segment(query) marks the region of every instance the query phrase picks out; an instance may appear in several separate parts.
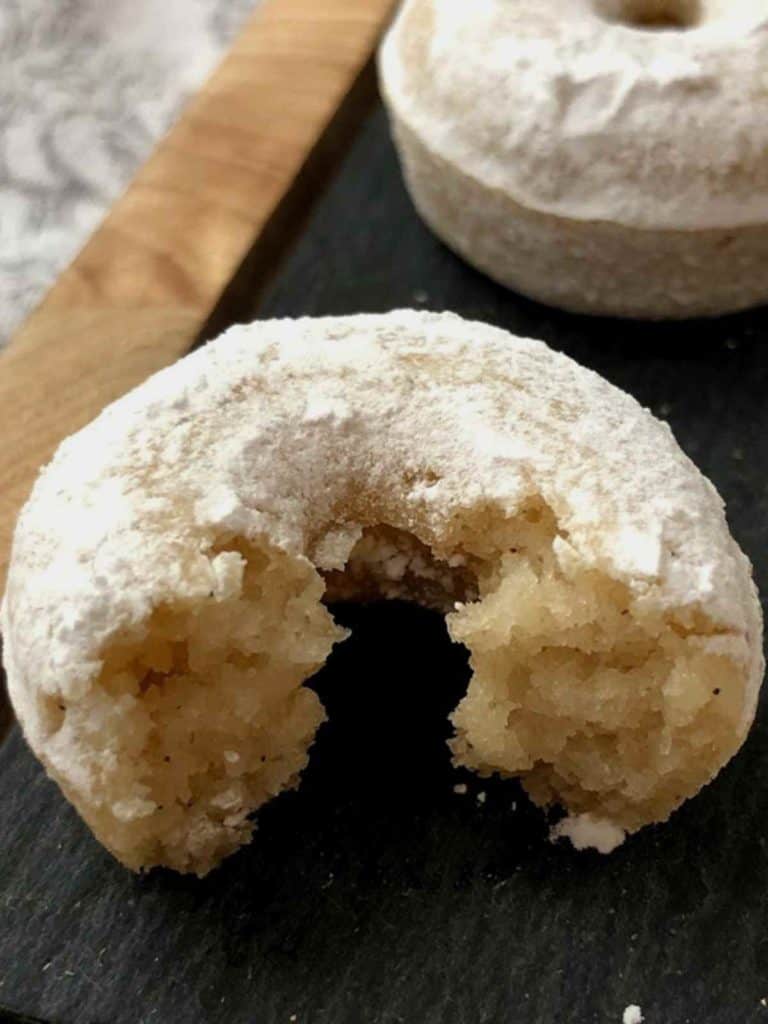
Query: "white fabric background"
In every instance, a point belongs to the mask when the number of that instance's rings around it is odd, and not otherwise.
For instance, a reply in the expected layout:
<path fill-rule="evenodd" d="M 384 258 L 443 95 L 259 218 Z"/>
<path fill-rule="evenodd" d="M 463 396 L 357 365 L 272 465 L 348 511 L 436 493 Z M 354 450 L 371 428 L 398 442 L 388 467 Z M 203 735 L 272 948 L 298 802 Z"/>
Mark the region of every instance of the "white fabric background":
<path fill-rule="evenodd" d="M 0 0 L 0 345 L 39 300 L 58 273 L 70 261 L 172 121 L 186 97 L 204 80 L 258 0 Z"/>

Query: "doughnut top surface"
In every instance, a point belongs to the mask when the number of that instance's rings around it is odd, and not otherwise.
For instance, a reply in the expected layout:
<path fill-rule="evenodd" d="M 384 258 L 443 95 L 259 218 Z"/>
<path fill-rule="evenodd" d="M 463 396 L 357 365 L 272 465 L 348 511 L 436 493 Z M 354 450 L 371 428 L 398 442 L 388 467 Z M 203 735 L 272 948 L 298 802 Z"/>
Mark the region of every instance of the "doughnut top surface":
<path fill-rule="evenodd" d="M 747 561 L 729 535 L 719 495 L 678 448 L 669 429 L 622 391 L 545 345 L 451 315 L 401 311 L 385 315 L 258 322 L 232 329 L 107 408 L 94 422 L 64 442 L 50 465 L 41 473 L 17 527 L 2 617 L 10 679 L 49 680 L 73 695 L 92 678 L 103 646 L 120 630 L 133 627 L 163 601 L 225 585 L 206 553 L 221 536 L 267 536 L 273 544 L 330 570 L 343 564 L 364 523 L 388 522 L 406 530 L 416 524 L 422 539 L 444 536 L 450 523 L 481 504 L 511 515 L 533 499 L 545 502 L 557 521 L 556 554 L 607 573 L 658 607 L 698 607 L 718 626 L 746 636 L 754 686 L 745 715 L 751 716 L 759 679 L 759 617 Z M 38 727 L 31 690 L 21 686 L 12 696 L 33 744 Z"/>
<path fill-rule="evenodd" d="M 434 152 L 486 185 L 501 190 L 525 207 L 577 220 L 603 220 L 644 228 L 699 229 L 764 223 L 768 215 L 768 8 L 766 0 L 562 0 L 552 2 L 523 0 L 407 0 L 380 54 L 383 86 L 396 112 Z"/>

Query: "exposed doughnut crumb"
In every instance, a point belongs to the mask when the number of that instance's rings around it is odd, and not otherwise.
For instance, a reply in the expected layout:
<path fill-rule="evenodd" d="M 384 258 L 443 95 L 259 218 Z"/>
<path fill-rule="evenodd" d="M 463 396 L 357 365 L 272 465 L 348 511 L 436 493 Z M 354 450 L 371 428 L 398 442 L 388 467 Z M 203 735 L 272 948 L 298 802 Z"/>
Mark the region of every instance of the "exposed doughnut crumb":
<path fill-rule="evenodd" d="M 158 608 L 139 629 L 116 637 L 105 653 L 91 698 L 82 708 L 72 709 L 59 728 L 56 743 L 63 744 L 83 729 L 106 754 L 102 758 L 99 781 L 101 800 L 84 817 L 122 861 L 132 868 L 159 862 L 183 871 L 204 872 L 251 837 L 253 826 L 248 814 L 267 799 L 296 784 L 314 734 L 325 716 L 316 694 L 301 685 L 346 632 L 335 626 L 320 600 L 324 587 L 316 574 L 279 553 L 232 540 L 211 553 L 214 560 L 226 560 L 233 578 L 225 591 L 210 599 Z"/>
<path fill-rule="evenodd" d="M 452 717 L 457 732 L 450 744 L 456 764 L 483 774 L 519 775 L 538 804 L 565 802 L 573 813 L 553 829 L 553 835 L 607 854 L 623 841 L 626 830 L 668 815 L 683 794 L 708 780 L 710 746 L 726 743 L 740 714 L 738 674 L 725 658 L 702 651 L 686 627 L 637 611 L 625 589 L 593 572 L 573 577 L 559 570 L 552 555 L 552 516 L 540 509 L 500 528 L 491 518 L 482 531 L 483 553 L 440 559 L 408 533 L 381 526 L 363 534 L 350 553 L 346 569 L 325 576 L 281 553 L 238 540 L 221 541 L 210 552 L 214 562 L 226 561 L 229 581 L 222 593 L 188 605 L 160 607 L 137 633 L 118 637 L 104 654 L 96 690 L 82 711 L 72 710 L 59 729 L 59 744 L 84 728 L 110 747 L 99 777 L 104 810 L 85 814 L 90 825 L 129 867 L 158 863 L 203 873 L 252 835 L 251 810 L 282 790 L 296 785 L 324 711 L 311 687 L 301 685 L 346 633 L 334 625 L 323 601 L 387 598 L 420 600 L 435 607 L 453 608 L 456 593 L 474 596 L 446 616 L 451 637 L 469 648 L 474 671 L 466 696 Z M 712 680 L 733 697 L 731 702 L 714 700 Z M 469 579 L 468 562 L 479 575 Z"/>

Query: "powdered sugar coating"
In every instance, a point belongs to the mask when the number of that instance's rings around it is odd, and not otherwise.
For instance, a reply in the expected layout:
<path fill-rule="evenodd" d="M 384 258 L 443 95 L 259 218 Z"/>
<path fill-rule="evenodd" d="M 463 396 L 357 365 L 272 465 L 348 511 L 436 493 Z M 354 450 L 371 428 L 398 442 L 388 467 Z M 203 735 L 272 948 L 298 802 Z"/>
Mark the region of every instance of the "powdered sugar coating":
<path fill-rule="evenodd" d="M 701 229 L 765 224 L 768 219 L 768 120 L 760 114 L 768 100 L 768 5 L 762 0 L 702 0 L 699 23 L 684 31 L 648 31 L 622 22 L 619 0 L 560 0 L 556 5 L 522 0 L 407 0 L 382 52 L 381 65 L 386 95 L 400 118 L 441 159 L 461 168 L 488 189 L 501 191 L 525 208 L 569 219 L 605 221 L 638 228 Z"/>
<path fill-rule="evenodd" d="M 554 842 L 562 838 L 568 838 L 576 850 L 593 849 L 606 855 L 612 852 L 624 842 L 625 836 L 624 830 L 607 821 L 597 818 L 593 815 L 587 814 L 571 815 L 563 819 L 550 830 L 550 839 Z"/>
<path fill-rule="evenodd" d="M 107 408 L 95 421 L 65 442 L 39 478 L 17 525 L 1 618 L 11 699 L 31 744 L 59 773 L 85 791 L 92 781 L 79 776 L 78 753 L 47 727 L 41 708 L 44 693 L 75 699 L 92 685 L 102 649 L 118 632 L 142 622 L 162 602 L 228 591 L 241 567 L 236 556 L 209 551 L 221 533 L 269 537 L 277 547 L 331 567 L 342 564 L 361 532 L 343 513 L 364 492 L 374 515 L 403 529 L 415 518 L 438 535 L 450 517 L 479 504 L 493 504 L 511 517 L 534 495 L 544 500 L 557 518 L 556 556 L 602 570 L 655 608 L 697 608 L 726 633 L 710 638 L 744 666 L 743 730 L 751 722 L 763 669 L 760 612 L 748 562 L 728 533 L 720 497 L 676 445 L 668 427 L 606 381 L 542 344 L 454 316 L 403 310 L 384 315 L 258 322 L 236 327 Z"/>

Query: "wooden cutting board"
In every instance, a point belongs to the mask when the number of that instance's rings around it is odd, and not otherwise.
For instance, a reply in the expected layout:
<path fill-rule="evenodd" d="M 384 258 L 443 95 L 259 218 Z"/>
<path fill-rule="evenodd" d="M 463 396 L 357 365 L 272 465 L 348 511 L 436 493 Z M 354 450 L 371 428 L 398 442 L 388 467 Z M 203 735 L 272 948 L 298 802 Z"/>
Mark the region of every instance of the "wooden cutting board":
<path fill-rule="evenodd" d="M 3 586 L 13 523 L 37 473 L 61 439 L 90 420 L 102 407 L 190 349 L 228 287 L 235 287 L 239 269 L 253 294 L 264 284 L 374 94 L 371 55 L 394 7 L 394 0 L 264 0 L 224 60 L 144 166 L 104 222 L 0 356 L 0 593 Z"/>

